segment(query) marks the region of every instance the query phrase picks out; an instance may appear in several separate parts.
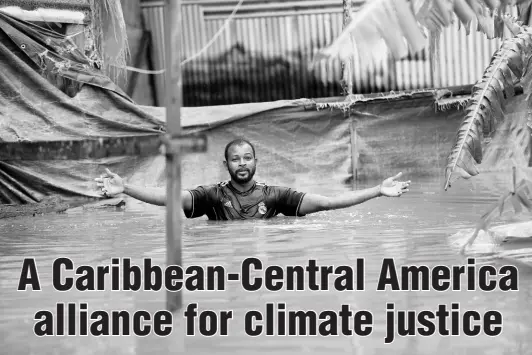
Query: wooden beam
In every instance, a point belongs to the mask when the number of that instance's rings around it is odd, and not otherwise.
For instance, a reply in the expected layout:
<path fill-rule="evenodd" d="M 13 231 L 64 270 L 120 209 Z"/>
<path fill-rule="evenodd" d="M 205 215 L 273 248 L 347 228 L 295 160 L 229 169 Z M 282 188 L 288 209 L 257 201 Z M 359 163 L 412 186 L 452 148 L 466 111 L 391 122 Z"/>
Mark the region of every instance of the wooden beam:
<path fill-rule="evenodd" d="M 82 24 L 87 24 L 89 21 L 83 12 L 79 11 L 65 10 L 56 9 L 38 8 L 34 10 L 25 10 L 19 7 L 13 6 L 9 6 L 7 7 L 0 7 L 0 11 L 21 20 L 36 22 L 54 22 L 59 23 Z"/>
<path fill-rule="evenodd" d="M 141 68 L 143 60 L 149 47 L 149 41 L 150 35 L 148 31 L 143 31 L 141 38 L 139 42 L 139 48 L 134 60 L 133 64 L 135 68 Z M 136 87 L 139 74 L 137 71 L 132 71 L 129 77 L 129 81 L 126 92 L 127 96 L 133 97 L 134 93 Z"/>
<path fill-rule="evenodd" d="M 167 130 L 171 136 L 179 136 L 181 132 L 180 112 L 182 104 L 182 88 L 181 67 L 180 63 L 182 59 L 181 31 L 182 29 L 181 0 L 165 0 L 165 46 L 166 50 L 165 67 L 165 84 L 166 88 L 165 97 Z M 166 213 L 167 235 L 166 241 L 167 247 L 167 265 L 182 265 L 182 229 L 181 216 L 182 212 L 181 199 L 181 157 L 179 151 L 167 152 L 166 158 L 167 168 L 167 196 Z M 172 312 L 180 310 L 182 306 L 182 291 L 175 292 L 167 291 L 167 309 Z"/>
<path fill-rule="evenodd" d="M 353 87 L 352 80 L 353 74 L 351 70 L 352 66 L 351 58 L 347 60 L 342 62 L 342 80 L 343 94 L 347 96 L 353 93 Z M 352 7 L 352 0 L 343 0 L 343 25 L 342 29 L 345 29 L 348 25 L 350 21 L 351 17 Z"/>
<path fill-rule="evenodd" d="M 356 95 L 360 98 L 349 105 L 352 108 L 365 105 L 376 105 L 393 102 L 421 100 L 431 100 L 433 103 L 445 97 L 454 97 L 471 95 L 473 86 L 469 85 L 455 86 L 429 89 L 419 89 L 399 91 L 395 91 Z M 320 105 L 325 104 L 338 104 L 339 107 L 345 107 L 341 104 L 349 103 L 344 96 L 339 97 L 329 97 L 314 99 L 309 105 L 305 106 L 305 109 L 313 110 Z M 523 90 L 522 86 L 514 86 L 515 95 L 519 95 L 523 94 Z"/>
<path fill-rule="evenodd" d="M 178 152 L 205 152 L 207 144 L 207 136 L 202 134 L 175 136 L 171 138 L 165 135 L 155 135 L 120 137 L 79 140 L 55 141 L 17 142 L 0 142 L 0 161 L 27 160 L 65 160 L 96 159 L 114 156 L 149 156 L 161 154 L 174 154 Z"/>

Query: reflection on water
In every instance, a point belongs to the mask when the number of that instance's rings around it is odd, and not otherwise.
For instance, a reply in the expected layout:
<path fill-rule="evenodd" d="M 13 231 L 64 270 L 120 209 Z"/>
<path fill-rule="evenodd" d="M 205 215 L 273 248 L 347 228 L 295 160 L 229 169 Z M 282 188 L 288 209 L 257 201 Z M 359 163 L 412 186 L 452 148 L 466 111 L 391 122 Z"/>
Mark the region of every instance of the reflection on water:
<path fill-rule="evenodd" d="M 239 271 L 241 260 L 252 256 L 260 258 L 265 265 L 306 265 L 309 259 L 316 259 L 319 265 L 354 265 L 356 258 L 365 258 L 366 291 L 340 292 L 331 290 L 322 292 L 267 291 L 247 292 L 230 282 L 224 292 L 189 292 L 184 295 L 185 304 L 197 301 L 200 310 L 234 310 L 229 337 L 181 337 L 177 330 L 169 338 L 99 337 L 36 337 L 33 333 L 33 316 L 40 309 L 55 310 L 56 302 L 88 302 L 90 310 L 148 309 L 153 311 L 164 306 L 165 293 L 104 292 L 53 292 L 51 264 L 53 260 L 62 256 L 70 257 L 76 265 L 87 264 L 93 265 L 108 264 L 112 257 L 130 257 L 135 264 L 147 256 L 163 266 L 165 261 L 165 210 L 130 200 L 125 210 L 72 210 L 67 213 L 16 219 L 0 220 L 0 336 L 9 354 L 115 354 L 160 353 L 168 349 L 176 352 L 185 345 L 188 354 L 221 353 L 286 353 L 415 354 L 531 354 L 532 342 L 529 336 L 532 330 L 532 273 L 527 265 L 519 265 L 519 292 L 434 292 L 375 292 L 376 282 L 383 258 L 394 257 L 397 265 L 407 264 L 450 265 L 465 263 L 465 257 L 457 254 L 457 250 L 449 238 L 461 230 L 473 227 L 477 219 L 509 186 L 506 176 L 496 180 L 487 176 L 467 182 L 458 182 L 447 192 L 441 191 L 442 182 L 413 180 L 411 193 L 396 199 L 377 199 L 353 208 L 316 214 L 300 219 L 282 217 L 266 221 L 211 222 L 201 219 L 185 221 L 183 241 L 185 264 L 221 264 L 230 272 Z M 340 310 L 342 304 L 348 304 L 353 311 L 368 310 L 374 314 L 374 332 L 368 337 L 347 336 L 331 337 L 249 337 L 244 334 L 243 314 L 250 309 L 263 310 L 266 302 L 285 302 L 288 310 Z M 460 309 L 499 310 L 504 315 L 504 333 L 497 337 L 446 337 L 442 336 L 397 338 L 393 344 L 385 345 L 385 304 L 394 301 L 396 309 L 436 310 L 439 304 L 460 303 Z M 36 258 L 42 288 L 40 292 L 16 292 L 22 260 L 27 257 Z M 496 265 L 508 262 L 486 256 L 483 261 Z M 316 192 L 310 186 L 303 190 Z"/>

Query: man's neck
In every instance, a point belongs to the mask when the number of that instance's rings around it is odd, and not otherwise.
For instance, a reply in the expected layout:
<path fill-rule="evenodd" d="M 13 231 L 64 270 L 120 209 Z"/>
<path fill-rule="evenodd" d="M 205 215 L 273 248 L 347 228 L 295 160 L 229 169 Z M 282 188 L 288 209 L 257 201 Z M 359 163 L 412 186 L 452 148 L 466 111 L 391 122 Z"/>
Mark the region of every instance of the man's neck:
<path fill-rule="evenodd" d="M 255 182 L 253 179 L 246 183 L 239 183 L 232 179 L 231 180 L 231 184 L 237 191 L 242 192 L 248 191 L 253 186 Z"/>

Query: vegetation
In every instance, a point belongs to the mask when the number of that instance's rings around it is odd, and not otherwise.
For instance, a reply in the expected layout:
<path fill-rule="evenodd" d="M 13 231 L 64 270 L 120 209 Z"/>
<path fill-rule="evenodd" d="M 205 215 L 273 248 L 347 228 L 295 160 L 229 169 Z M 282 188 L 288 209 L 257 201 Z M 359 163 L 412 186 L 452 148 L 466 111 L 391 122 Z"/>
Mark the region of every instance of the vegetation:
<path fill-rule="evenodd" d="M 348 69 L 356 57 L 364 65 L 368 65 L 373 61 L 384 60 L 390 56 L 397 60 L 403 58 L 411 53 L 417 53 L 428 45 L 431 58 L 436 56 L 437 43 L 442 30 L 451 25 L 456 17 L 469 35 L 473 22 L 477 25 L 476 30 L 483 33 L 489 38 L 505 38 L 500 49 L 495 53 L 490 64 L 479 81 L 474 86 L 466 111 L 467 113 L 458 131 L 455 142 L 450 152 L 445 173 L 446 178 L 445 189 L 449 187 L 453 177 L 458 176 L 466 179 L 478 174 L 476 165 L 482 161 L 482 143 L 484 135 L 494 131 L 504 117 L 504 103 L 515 94 L 514 89 L 516 84 L 522 83 L 524 93 L 529 101 L 532 87 L 530 77 L 529 62 L 532 56 L 532 31 L 527 25 L 531 12 L 532 0 L 374 0 L 365 4 L 361 10 L 354 14 L 342 32 L 331 45 L 320 51 L 314 58 L 315 62 L 337 57 L 346 63 Z M 510 5 L 517 5 L 518 19 L 507 14 Z M 353 75 L 347 69 L 344 75 Z"/>

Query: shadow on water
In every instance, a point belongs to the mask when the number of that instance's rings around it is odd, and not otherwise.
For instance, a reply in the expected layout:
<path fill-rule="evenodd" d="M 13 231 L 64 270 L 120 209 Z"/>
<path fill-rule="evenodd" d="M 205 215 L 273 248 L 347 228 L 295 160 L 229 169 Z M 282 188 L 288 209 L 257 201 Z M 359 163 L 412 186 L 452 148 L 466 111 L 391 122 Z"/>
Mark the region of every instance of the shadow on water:
<path fill-rule="evenodd" d="M 463 265 L 467 258 L 459 254 L 450 239 L 460 231 L 473 228 L 477 219 L 496 200 L 506 186 L 506 180 L 480 179 L 458 183 L 446 192 L 441 191 L 441 181 L 414 181 L 410 193 L 398 199 L 377 199 L 349 209 L 319 213 L 298 219 L 283 217 L 265 221 L 210 222 L 203 219 L 185 220 L 183 230 L 183 257 L 186 265 L 223 265 L 228 272 L 239 272 L 242 260 L 248 257 L 258 257 L 266 265 L 307 265 L 309 259 L 315 259 L 319 265 L 355 265 L 358 258 L 365 259 L 365 289 L 361 291 L 269 291 L 262 289 L 255 292 L 245 291 L 234 282 L 227 282 L 225 292 L 185 292 L 184 303 L 198 302 L 199 310 L 234 310 L 229 337 L 187 337 L 184 341 L 187 353 L 277 353 L 422 354 L 531 354 L 532 342 L 528 336 L 532 329 L 532 273 L 527 265 L 519 265 L 519 292 L 426 291 L 410 292 L 375 291 L 383 258 L 394 258 L 396 265 Z M 166 259 L 165 228 L 165 209 L 128 200 L 125 209 L 86 210 L 79 208 L 59 214 L 0 220 L 0 309 L 0 336 L 9 354 L 131 354 L 157 351 L 182 345 L 183 339 L 174 334 L 169 339 L 159 338 L 144 341 L 130 337 L 36 337 L 33 332 L 34 314 L 41 309 L 55 310 L 56 302 L 88 302 L 89 311 L 164 307 L 165 292 L 139 293 L 120 291 L 82 292 L 77 291 L 55 292 L 52 286 L 52 261 L 59 257 L 68 257 L 77 265 L 107 265 L 112 257 L 131 257 L 134 264 L 149 256 L 155 264 L 164 265 Z M 339 310 L 344 303 L 354 311 L 367 310 L 374 314 L 374 329 L 370 336 L 309 337 L 267 336 L 250 337 L 244 334 L 244 314 L 251 309 L 263 310 L 267 302 L 284 302 L 287 310 Z M 504 318 L 504 333 L 496 337 L 439 336 L 398 338 L 391 344 L 384 344 L 386 329 L 386 302 L 395 302 L 395 309 L 434 310 L 441 304 L 460 303 L 461 310 L 474 309 L 483 312 L 493 309 L 500 311 Z M 22 260 L 33 256 L 37 262 L 42 292 L 17 292 Z M 482 261 L 498 266 L 511 262 L 484 255 Z M 464 288 L 468 280 L 461 278 L 461 284 Z"/>

